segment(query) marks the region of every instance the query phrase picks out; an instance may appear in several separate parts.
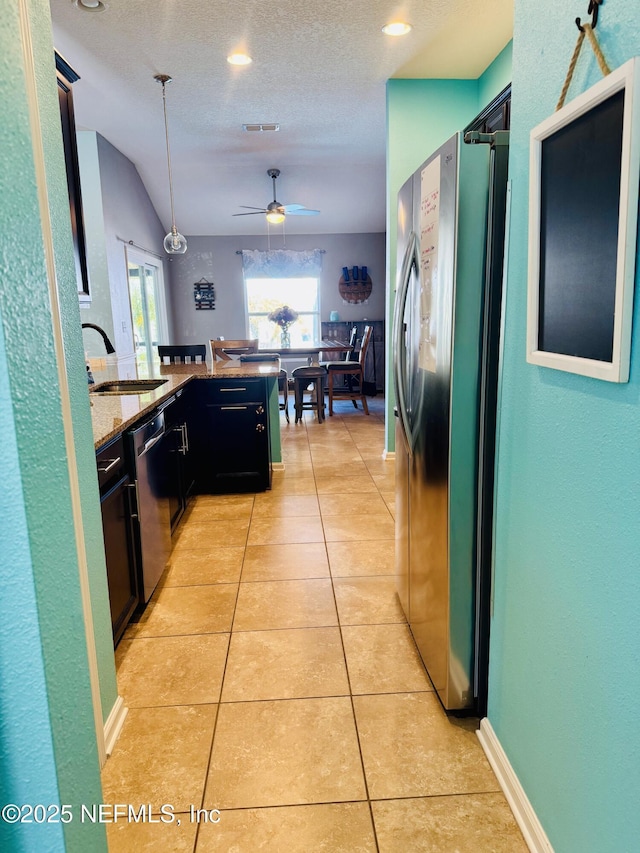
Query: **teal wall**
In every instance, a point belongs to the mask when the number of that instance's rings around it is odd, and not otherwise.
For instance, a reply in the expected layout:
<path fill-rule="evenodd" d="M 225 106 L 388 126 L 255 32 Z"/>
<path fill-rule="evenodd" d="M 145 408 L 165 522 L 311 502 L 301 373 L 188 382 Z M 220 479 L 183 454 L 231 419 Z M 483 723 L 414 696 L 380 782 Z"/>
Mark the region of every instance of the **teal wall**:
<path fill-rule="evenodd" d="M 639 631 L 640 613 L 640 289 L 636 285 L 630 382 L 618 385 L 526 364 L 525 355 L 526 320 L 529 134 L 532 127 L 553 113 L 577 36 L 574 16 L 586 14 L 586 3 L 561 4 L 551 0 L 516 0 L 513 58 L 513 101 L 510 162 L 512 197 L 498 465 L 495 558 L 495 597 L 491 639 L 489 719 L 557 853 L 637 851 L 640 837 L 640 744 L 636 712 L 640 703 Z M 640 23 L 637 0 L 620 0 L 602 5 L 596 32 L 611 69 L 640 52 Z M 569 100 L 601 78 L 593 55 L 586 41 L 569 95 Z"/>
<path fill-rule="evenodd" d="M 509 42 L 502 51 L 488 67 L 478 80 L 478 97 L 479 111 L 485 106 L 489 104 L 506 86 L 511 81 L 512 73 L 512 64 L 513 42 Z"/>
<path fill-rule="evenodd" d="M 64 347 L 64 358 L 71 402 L 74 438 L 74 456 L 78 471 L 83 532 L 88 570 L 95 644 L 99 676 L 100 697 L 103 720 L 107 719 L 117 698 L 113 640 L 104 551 L 103 535 L 90 408 L 89 403 L 81 325 L 84 320 L 81 316 L 77 296 L 77 285 L 72 250 L 70 223 L 67 216 L 68 194 L 62 146 L 57 88 L 49 60 L 52 48 L 48 2 L 33 2 L 33 8 L 45 8 L 47 15 L 36 17 L 32 32 L 36 54 L 36 71 L 38 79 L 38 93 L 46 168 L 47 190 L 50 210 Z M 76 630 L 84 630 L 83 625 L 77 625 Z"/>
<path fill-rule="evenodd" d="M 511 81 L 511 42 L 502 51 L 479 78 L 470 80 L 428 79 L 390 79 L 387 83 L 387 292 L 386 319 L 387 337 L 386 382 L 387 428 L 386 449 L 393 452 L 395 445 L 395 426 L 393 412 L 395 401 L 393 389 L 392 357 L 390 341 L 395 293 L 397 204 L 397 193 L 406 180 L 434 150 L 473 119 Z"/>
<path fill-rule="evenodd" d="M 0 129 L 0 418 L 3 428 L 2 542 L 0 626 L 0 788 L 2 802 L 60 802 L 74 805 L 102 801 L 79 582 L 78 551 L 72 517 L 69 465 L 63 431 L 61 397 L 32 148 L 18 2 L 0 0 L 3 26 L 0 32 L 1 82 L 4 111 Z M 65 215 L 67 202 L 48 3 L 43 0 L 27 0 L 28 29 L 32 37 L 48 196 L 52 213 L 56 267 L 79 477 L 92 594 L 96 594 L 94 618 L 98 638 L 103 708 L 110 709 L 116 696 L 112 654 L 105 654 L 109 627 L 99 511 L 88 399 L 84 371 L 69 223 Z M 63 827 L 58 825 L 10 827 L 0 823 L 0 847 L 3 851 L 106 851 L 104 827 L 74 821 Z"/>
<path fill-rule="evenodd" d="M 0 490 L 0 540 L 2 547 L 0 558 L 0 719 L 0 804 L 33 802 L 52 803 L 60 801 L 56 775 L 44 666 L 40 642 L 37 607 L 16 435 L 3 330 L 0 324 L 0 425 L 3 486 Z M 30 826 L 27 831 L 0 821 L 0 849 L 7 851 L 36 849 L 63 850 L 62 827 Z M 0 228 L 4 234 L 7 226 L 7 206 L 0 205 Z M 6 189 L 4 169 L 0 165 L 0 193 Z M 0 139 L 5 149 L 6 136 L 0 128 Z"/>

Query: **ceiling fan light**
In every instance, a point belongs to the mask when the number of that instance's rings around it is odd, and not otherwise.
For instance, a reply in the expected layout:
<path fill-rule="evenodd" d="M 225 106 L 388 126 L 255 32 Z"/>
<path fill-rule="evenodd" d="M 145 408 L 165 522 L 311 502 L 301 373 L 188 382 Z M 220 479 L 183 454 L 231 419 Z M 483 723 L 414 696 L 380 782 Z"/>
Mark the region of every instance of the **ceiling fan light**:
<path fill-rule="evenodd" d="M 412 26 L 405 22 L 393 22 L 386 25 L 382 28 L 382 32 L 391 36 L 400 36 L 408 34 L 412 30 Z"/>
<path fill-rule="evenodd" d="M 285 218 L 285 214 L 278 210 L 271 210 L 266 213 L 266 217 L 267 221 L 271 224 L 279 224 L 283 222 Z"/>
<path fill-rule="evenodd" d="M 227 62 L 232 65 L 243 66 L 248 65 L 252 63 L 252 58 L 248 55 L 244 53 L 233 53 L 227 57 Z"/>

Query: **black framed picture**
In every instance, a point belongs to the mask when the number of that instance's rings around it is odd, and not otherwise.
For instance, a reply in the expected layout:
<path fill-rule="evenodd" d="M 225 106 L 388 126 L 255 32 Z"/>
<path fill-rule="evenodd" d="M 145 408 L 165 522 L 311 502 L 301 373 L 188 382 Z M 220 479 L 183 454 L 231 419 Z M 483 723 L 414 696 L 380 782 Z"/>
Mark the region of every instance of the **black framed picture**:
<path fill-rule="evenodd" d="M 527 359 L 530 363 L 615 382 L 628 382 L 637 235 L 640 164 L 640 58 L 633 58 L 533 129 L 530 138 L 529 250 Z"/>

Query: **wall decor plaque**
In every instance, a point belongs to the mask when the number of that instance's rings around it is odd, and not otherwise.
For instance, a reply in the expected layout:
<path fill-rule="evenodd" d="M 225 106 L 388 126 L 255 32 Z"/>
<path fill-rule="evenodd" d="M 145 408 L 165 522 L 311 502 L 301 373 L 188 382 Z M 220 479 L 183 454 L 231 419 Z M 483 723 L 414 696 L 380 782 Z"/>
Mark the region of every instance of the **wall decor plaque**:
<path fill-rule="evenodd" d="M 343 274 L 339 280 L 339 291 L 343 300 L 348 303 L 362 303 L 367 301 L 371 294 L 372 290 L 372 281 L 369 275 L 366 267 L 359 267 L 355 266 L 351 268 L 343 267 Z"/>
<path fill-rule="evenodd" d="M 196 310 L 215 310 L 215 285 L 203 278 L 200 281 L 194 284 L 194 300 Z"/>

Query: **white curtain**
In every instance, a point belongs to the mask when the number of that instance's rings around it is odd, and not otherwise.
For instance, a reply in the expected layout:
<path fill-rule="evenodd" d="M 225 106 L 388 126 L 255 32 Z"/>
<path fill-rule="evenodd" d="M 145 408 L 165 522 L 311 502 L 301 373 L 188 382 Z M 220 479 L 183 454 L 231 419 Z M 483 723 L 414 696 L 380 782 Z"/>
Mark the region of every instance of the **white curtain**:
<path fill-rule="evenodd" d="M 300 251 L 282 249 L 270 251 L 250 250 L 242 250 L 243 271 L 245 278 L 261 278 L 265 277 L 278 278 L 286 278 L 319 277 L 321 273 L 323 251 L 318 249 Z"/>

